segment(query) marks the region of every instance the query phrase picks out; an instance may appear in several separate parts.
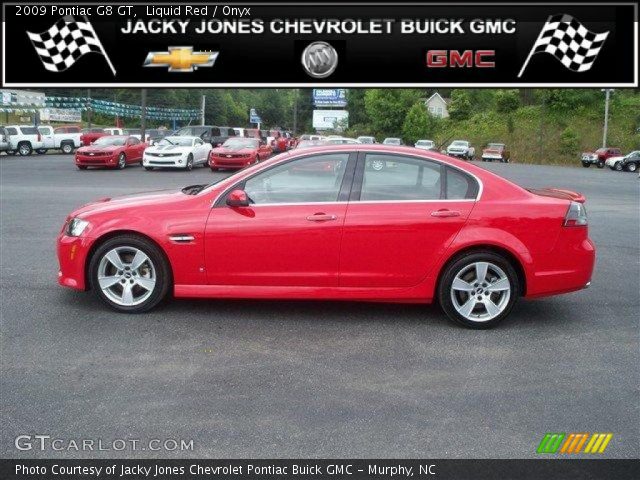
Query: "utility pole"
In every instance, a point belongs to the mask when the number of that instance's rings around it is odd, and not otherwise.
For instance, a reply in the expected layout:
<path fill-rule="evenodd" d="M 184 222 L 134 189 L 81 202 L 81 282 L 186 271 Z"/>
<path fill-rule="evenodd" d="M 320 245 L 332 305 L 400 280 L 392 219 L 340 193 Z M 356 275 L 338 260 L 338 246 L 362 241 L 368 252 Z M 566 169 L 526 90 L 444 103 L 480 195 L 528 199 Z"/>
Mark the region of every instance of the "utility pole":
<path fill-rule="evenodd" d="M 87 126 L 90 130 L 92 126 L 92 117 L 91 96 L 91 89 L 87 89 Z"/>
<path fill-rule="evenodd" d="M 205 124 L 205 114 L 206 100 L 206 96 L 204 95 L 202 95 L 201 106 L 201 125 L 204 126 Z"/>
<path fill-rule="evenodd" d="M 609 105 L 610 95 L 615 89 L 602 89 L 605 93 L 605 108 L 604 121 L 603 136 L 602 147 L 605 148 L 607 147 L 608 123 L 609 113 Z"/>
<path fill-rule="evenodd" d="M 147 97 L 147 90 L 142 88 L 141 93 L 141 142 L 145 142 L 146 137 L 145 133 L 146 129 L 146 117 L 147 111 L 146 113 Z"/>
<path fill-rule="evenodd" d="M 298 101 L 299 89 L 295 89 L 294 99 L 293 118 L 293 135 L 295 136 L 297 133 L 297 128 L 298 106 Z"/>

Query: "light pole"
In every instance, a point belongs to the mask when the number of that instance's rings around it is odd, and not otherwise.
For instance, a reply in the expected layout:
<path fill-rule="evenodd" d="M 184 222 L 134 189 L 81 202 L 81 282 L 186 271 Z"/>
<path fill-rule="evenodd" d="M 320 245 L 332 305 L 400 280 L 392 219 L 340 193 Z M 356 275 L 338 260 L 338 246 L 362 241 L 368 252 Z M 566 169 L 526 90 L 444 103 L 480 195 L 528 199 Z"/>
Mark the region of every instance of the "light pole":
<path fill-rule="evenodd" d="M 604 119 L 603 138 L 602 147 L 605 148 L 607 147 L 608 121 L 609 115 L 609 105 L 610 95 L 615 89 L 601 89 L 601 91 L 605 92 L 605 110 Z"/>

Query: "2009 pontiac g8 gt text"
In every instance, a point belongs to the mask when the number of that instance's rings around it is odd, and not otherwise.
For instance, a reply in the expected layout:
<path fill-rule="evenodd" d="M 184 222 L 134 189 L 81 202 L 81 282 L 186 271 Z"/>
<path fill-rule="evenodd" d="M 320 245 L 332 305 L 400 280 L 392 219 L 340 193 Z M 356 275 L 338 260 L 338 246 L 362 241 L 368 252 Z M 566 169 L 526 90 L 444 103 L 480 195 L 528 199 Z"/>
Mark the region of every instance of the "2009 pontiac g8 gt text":
<path fill-rule="evenodd" d="M 196 185 L 173 191 L 106 199 L 79 208 L 68 217 L 58 239 L 59 284 L 81 290 L 93 289 L 108 305 L 122 312 L 142 312 L 155 306 L 172 290 L 175 297 L 302 299 L 330 299 L 421 303 L 438 301 L 449 317 L 474 329 L 491 327 L 508 315 L 518 297 L 532 298 L 579 290 L 589 285 L 595 260 L 595 248 L 589 237 L 583 195 L 558 189 L 526 190 L 474 165 L 435 153 L 407 147 L 367 145 L 313 147 L 285 153 L 210 185 Z M 380 160 L 388 167 L 378 171 L 367 166 Z"/>

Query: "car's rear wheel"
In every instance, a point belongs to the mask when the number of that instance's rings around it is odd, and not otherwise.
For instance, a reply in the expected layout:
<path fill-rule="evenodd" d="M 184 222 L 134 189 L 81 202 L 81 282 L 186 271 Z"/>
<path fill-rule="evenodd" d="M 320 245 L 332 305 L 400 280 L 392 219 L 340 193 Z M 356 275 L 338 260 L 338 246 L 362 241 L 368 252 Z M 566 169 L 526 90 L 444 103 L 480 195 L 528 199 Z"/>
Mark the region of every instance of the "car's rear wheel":
<path fill-rule="evenodd" d="M 136 313 L 146 311 L 152 308 L 166 297 L 170 284 L 170 271 L 167 263 L 161 251 L 151 242 L 141 237 L 130 235 L 122 235 L 108 240 L 98 247 L 91 259 L 89 270 L 91 277 L 91 286 L 102 300 L 113 309 L 123 312 Z"/>
<path fill-rule="evenodd" d="M 126 166 L 126 157 L 124 153 L 120 153 L 118 160 L 117 168 L 120 169 L 124 169 Z"/>
<path fill-rule="evenodd" d="M 626 165 L 626 170 L 630 172 L 635 172 L 637 169 L 637 164 L 635 163 L 630 163 Z"/>
<path fill-rule="evenodd" d="M 65 143 L 61 145 L 61 151 L 65 154 L 69 154 L 73 152 L 73 145 L 69 143 Z"/>
<path fill-rule="evenodd" d="M 598 161 L 597 166 L 597 168 L 604 168 L 605 164 L 605 162 L 603 161 Z"/>
<path fill-rule="evenodd" d="M 587 162 L 582 162 L 582 166 L 585 168 L 589 168 L 591 164 Z"/>
<path fill-rule="evenodd" d="M 27 156 L 31 154 L 32 153 L 32 149 L 31 144 L 27 142 L 23 142 L 18 145 L 18 152 L 20 156 Z"/>
<path fill-rule="evenodd" d="M 459 258 L 448 265 L 442 276 L 438 290 L 438 297 L 440 304 L 447 315 L 453 320 L 467 327 L 477 329 L 484 329 L 494 327 L 508 315 L 519 295 L 519 285 L 517 273 L 509 261 L 505 258 L 492 252 L 474 252 Z"/>

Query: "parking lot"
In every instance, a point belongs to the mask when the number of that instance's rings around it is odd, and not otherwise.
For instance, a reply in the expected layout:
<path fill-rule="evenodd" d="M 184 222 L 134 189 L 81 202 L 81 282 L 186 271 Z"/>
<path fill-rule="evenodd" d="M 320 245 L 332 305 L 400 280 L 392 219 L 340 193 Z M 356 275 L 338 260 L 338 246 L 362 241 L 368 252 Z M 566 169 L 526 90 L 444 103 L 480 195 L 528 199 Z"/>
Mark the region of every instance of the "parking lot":
<path fill-rule="evenodd" d="M 591 289 L 571 294 L 517 304 L 511 316 L 495 330 L 474 331 L 456 327 L 434 306 L 314 302 L 176 300 L 145 315 L 114 314 L 93 296 L 58 287 L 55 239 L 69 211 L 96 198 L 208 182 L 225 174 L 202 168 L 191 171 L 145 171 L 138 166 L 119 171 L 75 169 L 71 155 L 0 157 L 2 335 L 0 392 L 2 433 L 0 451 L 4 458 L 156 457 L 240 458 L 245 457 L 517 458 L 536 457 L 535 451 L 545 432 L 612 432 L 614 436 L 604 456 L 611 458 L 639 457 L 638 393 L 640 247 L 639 182 L 637 175 L 596 169 L 510 164 L 479 164 L 524 186 L 569 188 L 586 194 L 591 234 L 599 253 Z M 16 451 L 15 436 L 44 434 L 63 439 L 194 439 L 193 451 L 178 452 L 122 451 Z"/>

